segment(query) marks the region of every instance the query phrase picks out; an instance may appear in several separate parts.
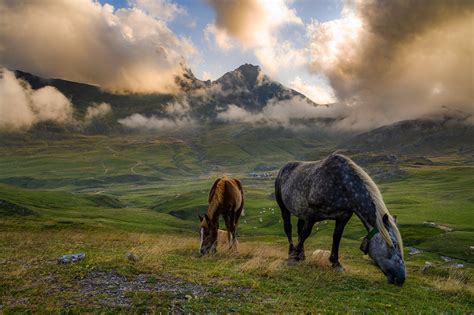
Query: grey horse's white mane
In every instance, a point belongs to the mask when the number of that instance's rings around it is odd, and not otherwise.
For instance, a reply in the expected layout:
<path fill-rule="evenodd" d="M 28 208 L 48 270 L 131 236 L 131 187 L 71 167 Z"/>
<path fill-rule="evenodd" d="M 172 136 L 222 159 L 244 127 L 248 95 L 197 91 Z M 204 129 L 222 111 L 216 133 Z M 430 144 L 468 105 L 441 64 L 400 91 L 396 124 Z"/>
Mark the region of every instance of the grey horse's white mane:
<path fill-rule="evenodd" d="M 399 247 L 402 258 L 403 258 L 403 242 L 398 228 L 393 218 L 390 214 L 384 202 L 381 194 L 377 186 L 366 172 L 360 167 L 351 160 L 352 159 L 347 158 L 351 167 L 357 174 L 364 183 L 371 196 L 376 209 L 376 224 L 379 231 L 388 245 L 393 247 L 394 245 L 387 229 L 383 222 L 383 218 L 385 214 L 387 214 L 389 223 L 395 233 Z"/>

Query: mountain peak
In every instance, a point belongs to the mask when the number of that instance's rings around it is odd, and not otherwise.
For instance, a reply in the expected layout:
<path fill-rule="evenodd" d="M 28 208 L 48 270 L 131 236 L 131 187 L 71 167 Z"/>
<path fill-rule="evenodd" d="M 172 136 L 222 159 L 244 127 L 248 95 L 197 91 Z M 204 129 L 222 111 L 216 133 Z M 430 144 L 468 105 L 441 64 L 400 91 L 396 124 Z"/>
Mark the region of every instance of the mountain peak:
<path fill-rule="evenodd" d="M 256 86 L 260 85 L 264 81 L 269 81 L 268 77 L 264 75 L 259 66 L 254 65 L 246 63 L 240 66 L 236 69 L 232 71 L 226 73 L 220 78 L 216 82 L 221 84 L 227 88 L 235 88 L 238 86 L 245 87 L 248 89 L 252 89 Z"/>
<path fill-rule="evenodd" d="M 260 66 L 256 65 L 253 65 L 251 64 L 246 63 L 240 66 L 235 70 L 233 71 L 239 71 L 243 73 L 257 73 L 261 72 L 261 70 Z"/>

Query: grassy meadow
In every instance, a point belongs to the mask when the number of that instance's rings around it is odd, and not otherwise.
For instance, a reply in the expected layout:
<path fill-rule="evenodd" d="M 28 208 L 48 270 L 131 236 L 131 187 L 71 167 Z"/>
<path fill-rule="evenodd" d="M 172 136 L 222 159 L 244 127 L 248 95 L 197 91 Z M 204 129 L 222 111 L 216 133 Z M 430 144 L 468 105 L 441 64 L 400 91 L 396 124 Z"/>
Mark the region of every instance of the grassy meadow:
<path fill-rule="evenodd" d="M 403 178 L 380 182 L 380 187 L 390 212 L 397 215 L 405 247 L 405 257 L 408 270 L 407 280 L 402 288 L 388 285 L 385 276 L 358 248 L 366 232 L 355 215 L 344 232 L 340 250 L 344 273 L 333 272 L 324 256 L 310 256 L 315 249 L 330 250 L 334 223 L 330 221 L 318 223 L 306 244 L 307 260 L 292 268 L 286 265 L 287 244 L 273 192 L 273 178 L 253 178 L 249 174 L 263 165 L 273 174 L 287 161 L 297 159 L 316 160 L 335 150 L 335 146 L 318 140 L 301 143 L 284 138 L 263 144 L 240 134 L 237 141 L 230 141 L 237 131 L 218 128 L 203 139 L 189 142 L 171 136 L 131 135 L 120 137 L 74 136 L 52 141 L 43 141 L 24 138 L 20 141 L 2 140 L 0 158 L 0 313 L 21 312 L 91 311 L 259 313 L 288 312 L 351 312 L 474 313 L 474 164 L 471 157 L 453 154 L 428 158 L 434 163 L 422 163 L 401 156 L 397 165 L 405 174 Z M 209 189 L 216 177 L 224 172 L 242 179 L 246 200 L 245 212 L 239 227 L 240 242 L 238 252 L 230 252 L 221 246 L 216 254 L 203 257 L 198 256 L 199 237 L 197 213 L 204 213 Z M 56 262 L 60 255 L 84 252 L 87 257 L 79 262 L 63 265 Z M 380 161 L 367 165 L 368 171 L 388 167 Z M 410 246 L 422 251 L 410 256 Z M 430 262 L 434 267 L 422 272 L 426 262 Z"/>

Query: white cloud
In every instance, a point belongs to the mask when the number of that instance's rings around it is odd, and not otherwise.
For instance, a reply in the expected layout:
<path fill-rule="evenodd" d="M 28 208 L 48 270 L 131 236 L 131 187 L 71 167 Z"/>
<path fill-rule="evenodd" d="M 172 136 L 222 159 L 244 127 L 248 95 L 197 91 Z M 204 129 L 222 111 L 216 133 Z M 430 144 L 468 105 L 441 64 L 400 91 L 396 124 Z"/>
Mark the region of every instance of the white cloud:
<path fill-rule="evenodd" d="M 343 117 L 348 110 L 346 106 L 339 104 L 335 104 L 331 106 L 315 106 L 307 102 L 304 98 L 298 96 L 287 100 L 281 100 L 273 99 L 269 100 L 263 109 L 258 112 L 251 112 L 235 105 L 230 105 L 225 111 L 221 112 L 217 115 L 218 120 L 229 122 L 238 122 L 251 123 L 257 126 L 268 127 L 274 127 L 279 126 L 287 128 L 300 128 L 304 123 L 316 118 L 336 118 Z"/>
<path fill-rule="evenodd" d="M 86 111 L 86 114 L 84 119 L 86 123 L 89 123 L 95 119 L 104 117 L 112 112 L 112 109 L 110 104 L 104 102 L 102 103 L 93 105 L 88 107 Z"/>
<path fill-rule="evenodd" d="M 237 46 L 237 42 L 243 49 L 253 49 L 257 58 L 262 65 L 265 71 L 271 75 L 276 75 L 279 68 L 300 66 L 308 62 L 304 49 L 297 48 L 288 40 L 281 39 L 278 33 L 284 27 L 290 25 L 303 26 L 303 22 L 294 9 L 289 7 L 289 1 L 283 0 L 266 1 L 262 0 L 231 0 L 227 1 L 211 0 L 208 2 L 216 12 L 216 20 L 214 24 L 209 24 L 205 30 L 205 36 L 209 40 L 212 35 L 217 46 L 224 50 L 229 50 Z"/>
<path fill-rule="evenodd" d="M 118 122 L 126 128 L 140 130 L 162 130 L 178 128 L 186 128 L 195 126 L 196 122 L 190 115 L 191 106 L 186 96 L 182 96 L 174 101 L 167 104 L 163 107 L 164 112 L 167 117 L 159 117 L 155 115 L 152 115 L 148 117 L 138 113 L 133 114 L 123 119 L 119 119 Z"/>
<path fill-rule="evenodd" d="M 340 19 L 321 23 L 313 23 L 307 27 L 310 39 L 311 70 L 318 73 L 323 72 L 328 78 L 339 100 L 351 105 L 353 109 L 348 117 L 340 122 L 340 126 L 349 129 L 364 130 L 402 120 L 437 115 L 444 112 L 444 105 L 474 115 L 473 63 L 474 47 L 472 40 L 474 33 L 472 25 L 474 18 L 474 2 L 461 0 L 445 1 L 415 1 L 391 0 L 380 5 L 380 1 L 358 1 L 346 3 Z"/>
<path fill-rule="evenodd" d="M 228 51 L 235 47 L 235 42 L 225 31 L 218 28 L 213 24 L 208 24 L 204 30 L 204 34 L 205 38 L 209 43 L 213 39 L 218 47 L 224 51 Z"/>
<path fill-rule="evenodd" d="M 303 24 L 302 20 L 298 17 L 295 10 L 288 7 L 287 1 L 283 0 L 275 0 L 271 1 L 259 0 L 230 0 L 226 1 L 214 0 L 209 0 L 210 4 L 216 12 L 215 28 L 224 32 L 229 36 L 235 38 L 246 48 L 254 48 L 265 44 L 273 40 L 273 33 L 283 26 L 291 24 Z"/>
<path fill-rule="evenodd" d="M 306 82 L 298 76 L 296 76 L 295 79 L 289 82 L 289 87 L 303 94 L 309 98 L 313 101 L 319 104 L 328 104 L 336 102 L 337 100 L 331 87 L 327 85 L 322 85 L 310 84 Z"/>
<path fill-rule="evenodd" d="M 123 119 L 117 120 L 120 124 L 130 129 L 143 130 L 159 130 L 189 127 L 193 126 L 195 123 L 193 120 L 187 117 L 175 118 L 176 119 L 166 118 L 161 118 L 153 115 L 149 117 L 147 117 L 137 113 Z"/>
<path fill-rule="evenodd" d="M 173 102 L 169 103 L 164 106 L 164 110 L 169 114 L 175 116 L 181 116 L 188 113 L 190 111 L 191 107 L 187 98 L 188 97 L 181 97 L 181 98 Z"/>
<path fill-rule="evenodd" d="M 181 63 L 185 63 L 185 58 L 195 54 L 196 50 L 189 39 L 179 37 L 168 28 L 166 22 L 179 12 L 179 7 L 164 1 L 153 2 L 144 0 L 130 1 L 137 7 L 115 10 L 112 6 L 89 0 L 74 0 L 12 1 L 0 0 L 1 25 L 0 30 L 0 59 L 7 68 L 24 70 L 46 77 L 54 77 L 100 85 L 104 89 L 116 92 L 129 92 L 150 93 L 157 92 L 172 93 L 176 91 L 175 76 L 182 73 Z M 158 14 L 154 6 L 167 9 Z"/>
<path fill-rule="evenodd" d="M 268 45 L 264 45 L 255 49 L 255 55 L 267 73 L 272 76 L 276 76 L 285 69 L 295 69 L 308 63 L 308 55 L 306 49 L 302 48 L 296 48 L 290 41 L 279 38 L 274 38 Z"/>
<path fill-rule="evenodd" d="M 171 1 L 165 0 L 129 0 L 128 2 L 130 6 L 137 8 L 144 11 L 151 16 L 158 19 L 168 21 L 174 20 L 178 15 L 183 15 L 187 13 L 185 8 Z"/>
<path fill-rule="evenodd" d="M 60 92 L 55 88 L 51 86 L 46 86 L 37 90 L 33 90 L 27 82 L 17 79 L 14 73 L 10 71 L 0 67 L 0 130 L 7 131 L 15 131 L 26 130 L 32 127 L 35 123 L 46 121 L 53 121 L 62 124 L 72 121 L 73 108 L 71 102 Z"/>
<path fill-rule="evenodd" d="M 203 71 L 202 74 L 202 80 L 206 81 L 208 80 L 212 80 L 212 76 L 211 73 L 207 71 Z"/>

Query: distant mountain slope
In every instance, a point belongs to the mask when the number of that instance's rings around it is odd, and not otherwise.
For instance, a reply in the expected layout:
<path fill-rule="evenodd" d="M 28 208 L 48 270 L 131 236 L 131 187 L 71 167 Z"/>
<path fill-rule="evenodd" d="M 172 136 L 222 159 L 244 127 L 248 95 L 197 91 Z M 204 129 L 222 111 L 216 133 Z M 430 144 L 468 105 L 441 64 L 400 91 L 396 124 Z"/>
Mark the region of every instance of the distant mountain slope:
<path fill-rule="evenodd" d="M 120 117 L 134 112 L 138 109 L 145 114 L 154 112 L 157 106 L 173 100 L 173 96 L 169 95 L 152 94 L 148 95 L 132 94 L 114 94 L 103 91 L 97 86 L 59 79 L 45 79 L 29 73 L 21 71 L 15 71 L 17 77 L 27 81 L 35 90 L 48 85 L 55 87 L 65 95 L 72 100 L 76 111 L 83 114 L 87 107 L 94 103 L 106 102 L 111 104 L 116 115 Z"/>
<path fill-rule="evenodd" d="M 297 96 L 304 98 L 310 103 L 315 104 L 300 93 L 288 88 L 277 82 L 272 80 L 261 71 L 260 67 L 246 64 L 233 71 L 227 73 L 217 80 L 211 83 L 214 85 L 220 85 L 222 89 L 223 93 L 218 96 L 217 100 L 222 103 L 233 104 L 252 110 L 258 110 L 265 106 L 270 99 L 275 98 L 279 100 L 285 100 Z"/>
<path fill-rule="evenodd" d="M 16 71 L 17 77 L 26 80 L 35 89 L 50 85 L 55 87 L 64 94 L 71 99 L 79 114 L 83 114 L 86 108 L 92 103 L 106 102 L 111 104 L 116 118 L 122 118 L 134 113 L 139 113 L 143 115 L 164 115 L 164 105 L 175 102 L 185 102 L 193 116 L 200 118 L 214 118 L 218 110 L 224 109 L 231 104 L 238 106 L 250 111 L 257 111 L 265 106 L 270 99 L 285 100 L 297 96 L 301 97 L 311 104 L 317 105 L 300 93 L 288 88 L 277 82 L 272 80 L 261 71 L 260 67 L 249 64 L 245 64 L 236 69 L 225 74 L 215 81 L 202 81 L 196 78 L 190 69 L 186 69 L 184 76 L 176 79 L 177 84 L 181 87 L 182 92 L 177 95 L 149 94 L 114 94 L 103 91 L 97 86 L 58 79 L 46 79 L 21 71 Z"/>
<path fill-rule="evenodd" d="M 313 106 L 319 106 L 303 95 L 272 80 L 262 72 L 258 66 L 245 64 L 214 81 L 203 81 L 196 78 L 188 68 L 184 75 L 176 80 L 182 91 L 179 95 L 144 94 L 130 94 L 118 95 L 103 91 L 97 86 L 57 79 L 46 79 L 24 72 L 16 71 L 17 77 L 24 79 L 35 89 L 48 85 L 54 86 L 72 100 L 79 120 L 84 117 L 87 107 L 94 103 L 108 102 L 112 107 L 112 114 L 81 129 L 81 133 L 122 133 L 127 130 L 119 124 L 118 120 L 137 113 L 144 116 L 171 117 L 166 107 L 177 104 L 186 110 L 185 115 L 203 123 L 199 125 L 199 137 L 205 139 L 217 144 L 222 135 L 214 132 L 229 124 L 215 120 L 216 116 L 231 104 L 242 108 L 251 113 L 259 112 L 271 100 L 284 100 L 299 97 Z M 331 132 L 331 125 L 335 119 L 322 119 L 305 120 L 307 126 L 311 126 L 312 130 L 285 130 L 263 126 L 247 125 L 229 127 L 233 134 L 228 134 L 230 143 L 245 143 L 244 147 L 266 147 L 270 138 L 276 144 L 283 138 L 286 147 L 304 146 L 307 141 L 329 142 L 341 148 L 365 151 L 389 151 L 401 154 L 430 155 L 449 153 L 460 153 L 467 156 L 474 156 L 474 126 L 465 123 L 466 115 L 448 110 L 444 119 L 422 119 L 402 121 L 360 134 L 346 141 L 350 134 Z M 70 133 L 76 133 L 79 129 L 67 128 L 47 122 L 35 125 L 28 134 L 28 138 L 44 137 L 50 139 L 65 137 Z M 8 138 L 0 139 L 1 145 L 7 145 L 13 141 L 20 141 L 24 136 L 12 135 Z M 177 137 L 195 135 L 196 129 L 182 130 L 173 135 Z M 161 134 L 169 131 L 160 129 Z"/>
<path fill-rule="evenodd" d="M 406 154 L 432 154 L 452 152 L 456 152 L 470 155 L 474 154 L 474 126 L 462 120 L 454 118 L 446 118 L 442 119 L 422 119 L 401 121 L 390 125 L 385 126 L 360 134 L 346 142 L 345 146 L 349 148 L 365 151 L 388 151 Z"/>

